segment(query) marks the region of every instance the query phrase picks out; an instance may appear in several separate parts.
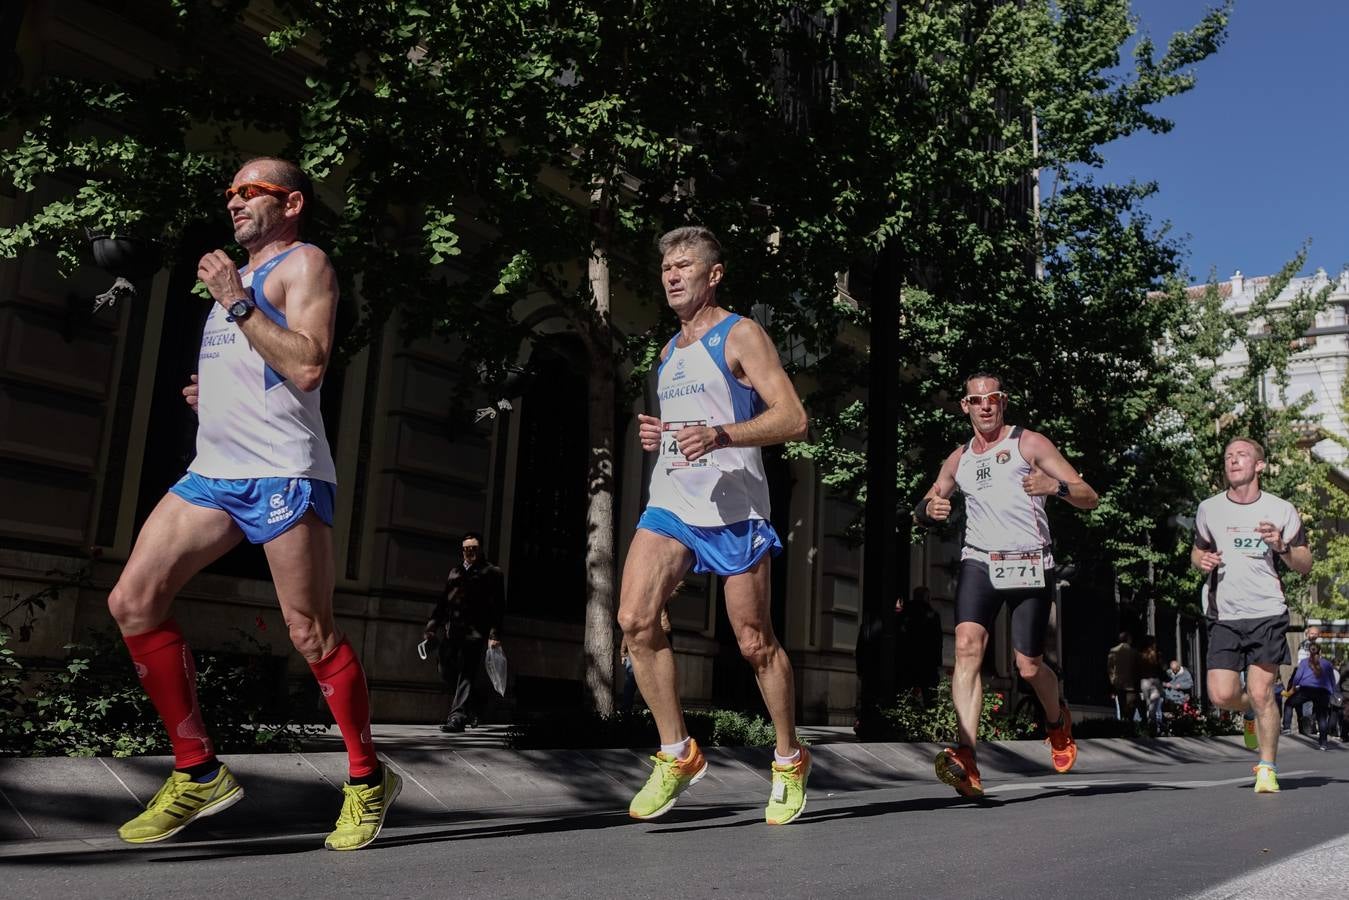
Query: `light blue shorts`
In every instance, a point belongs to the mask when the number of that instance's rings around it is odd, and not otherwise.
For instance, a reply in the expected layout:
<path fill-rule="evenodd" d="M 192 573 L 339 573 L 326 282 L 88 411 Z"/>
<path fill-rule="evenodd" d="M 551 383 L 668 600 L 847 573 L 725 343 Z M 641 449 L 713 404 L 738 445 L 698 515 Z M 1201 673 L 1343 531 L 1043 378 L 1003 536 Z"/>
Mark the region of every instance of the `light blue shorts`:
<path fill-rule="evenodd" d="M 170 488 L 170 492 L 197 506 L 221 510 L 227 513 L 251 543 L 264 544 L 276 538 L 299 522 L 311 506 L 324 524 L 332 527 L 335 502 L 335 485 L 328 482 L 304 478 L 270 477 L 247 479 L 211 479 L 189 472 Z"/>
<path fill-rule="evenodd" d="M 646 508 L 636 527 L 674 539 L 689 549 L 694 557 L 693 571 L 697 573 L 713 573 L 724 576 L 741 574 L 755 567 L 766 553 L 772 552 L 775 556 L 782 552 L 782 544 L 771 524 L 761 519 L 752 519 L 724 526 L 706 527 L 688 525 L 671 512 L 661 508 Z"/>

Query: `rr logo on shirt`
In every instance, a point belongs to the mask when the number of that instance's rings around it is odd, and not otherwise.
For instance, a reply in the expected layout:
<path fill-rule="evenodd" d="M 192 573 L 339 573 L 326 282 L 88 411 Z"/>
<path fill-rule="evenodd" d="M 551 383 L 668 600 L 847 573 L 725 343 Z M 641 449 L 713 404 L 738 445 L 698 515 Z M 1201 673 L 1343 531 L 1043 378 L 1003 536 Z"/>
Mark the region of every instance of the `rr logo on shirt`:
<path fill-rule="evenodd" d="M 991 467 L 985 463 L 978 466 L 975 474 L 976 482 L 981 482 L 989 480 L 991 477 Z"/>

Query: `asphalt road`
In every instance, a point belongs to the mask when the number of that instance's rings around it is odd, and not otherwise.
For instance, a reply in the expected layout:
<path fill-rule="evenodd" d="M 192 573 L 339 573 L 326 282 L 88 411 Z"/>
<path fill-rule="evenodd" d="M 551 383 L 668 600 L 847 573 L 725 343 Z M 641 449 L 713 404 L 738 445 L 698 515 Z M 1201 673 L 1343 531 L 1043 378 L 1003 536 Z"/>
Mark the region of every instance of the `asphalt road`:
<path fill-rule="evenodd" d="M 662 820 L 637 824 L 621 810 L 595 814 L 457 814 L 433 825 L 387 828 L 376 845 L 357 853 L 327 853 L 318 834 L 193 841 L 189 830 L 171 844 L 131 849 L 113 839 L 9 846 L 0 853 L 0 896 L 11 898 L 147 897 L 189 895 L 200 898 L 439 897 L 465 898 L 828 897 L 1170 898 L 1344 897 L 1349 848 L 1349 746 L 1336 743 L 1324 754 L 1304 745 L 1288 749 L 1280 763 L 1282 794 L 1255 796 L 1242 763 L 1139 765 L 1083 776 L 1006 777 L 989 784 L 990 797 L 978 804 L 962 800 L 938 782 L 903 782 L 894 788 L 835 795 L 812 791 L 806 813 L 791 827 L 767 827 L 759 804 L 718 803 L 716 792 L 698 784 Z"/>

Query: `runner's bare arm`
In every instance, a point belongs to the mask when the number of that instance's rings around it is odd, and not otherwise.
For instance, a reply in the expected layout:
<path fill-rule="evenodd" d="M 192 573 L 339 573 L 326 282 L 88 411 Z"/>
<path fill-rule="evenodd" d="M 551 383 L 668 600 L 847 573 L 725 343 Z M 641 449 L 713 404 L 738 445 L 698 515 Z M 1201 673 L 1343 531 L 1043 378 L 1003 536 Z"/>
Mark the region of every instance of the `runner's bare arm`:
<path fill-rule="evenodd" d="M 804 438 L 808 430 L 808 418 L 794 386 L 782 366 L 775 345 L 760 325 L 749 319 L 743 319 L 731 328 L 727 336 L 726 362 L 732 373 L 748 382 L 762 399 L 766 407 L 762 413 L 747 421 L 723 425 L 732 446 L 766 446 Z M 715 449 L 716 429 L 705 426 L 690 426 L 676 434 L 676 440 L 685 457 L 692 461 Z"/>
<path fill-rule="evenodd" d="M 927 502 L 926 512 L 928 516 L 939 522 L 944 521 L 948 518 L 951 510 L 950 498 L 956 490 L 955 475 L 963 447 L 957 447 L 946 459 L 943 463 L 936 480 L 924 497 Z"/>
<path fill-rule="evenodd" d="M 253 313 L 240 323 L 240 328 L 251 344 L 272 368 L 305 392 L 313 391 L 320 385 L 329 360 L 335 325 L 338 291 L 335 273 L 325 254 L 317 248 L 306 245 L 297 249 L 278 266 L 273 276 L 282 290 L 279 307 L 285 314 L 287 325 L 283 328 L 261 313 Z M 233 263 L 223 252 L 217 250 L 203 256 L 197 273 L 216 300 L 226 307 L 234 300 L 247 295 Z"/>
<path fill-rule="evenodd" d="M 1088 485 L 1048 438 L 1036 432 L 1028 430 L 1020 437 L 1020 446 L 1022 454 L 1032 466 L 1032 471 L 1022 482 L 1027 494 L 1034 496 L 1046 496 L 1057 493 L 1060 480 L 1068 485 L 1069 492 L 1066 501 L 1078 509 L 1093 509 L 1099 504 L 1098 494 Z"/>

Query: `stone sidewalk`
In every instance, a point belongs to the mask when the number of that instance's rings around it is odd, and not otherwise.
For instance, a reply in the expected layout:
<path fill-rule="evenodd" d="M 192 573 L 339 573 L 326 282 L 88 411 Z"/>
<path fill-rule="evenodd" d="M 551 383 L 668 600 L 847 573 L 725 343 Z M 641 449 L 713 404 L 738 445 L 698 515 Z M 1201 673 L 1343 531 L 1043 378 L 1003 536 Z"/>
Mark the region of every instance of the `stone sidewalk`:
<path fill-rule="evenodd" d="M 504 745 L 505 727 L 487 727 L 459 735 L 443 735 L 433 726 L 380 726 L 375 735 L 382 754 L 406 782 L 392 817 L 403 826 L 525 813 L 567 815 L 585 812 L 622 812 L 649 772 L 648 752 L 632 750 L 509 750 Z M 172 765 L 170 757 L 0 759 L 0 857 L 39 841 L 116 841 L 115 830 L 152 797 Z M 347 773 L 339 738 L 322 735 L 301 753 L 225 757 L 248 793 L 232 809 L 193 825 L 193 833 L 202 837 L 323 832 L 331 828 L 340 806 L 339 789 Z M 907 781 L 931 781 L 936 744 L 856 743 L 846 729 L 802 729 L 815 757 L 809 790 L 829 794 L 893 787 Z M 1073 779 L 1161 769 L 1174 763 L 1251 761 L 1239 738 L 1133 740 L 1082 740 Z M 688 794 L 699 802 L 760 801 L 769 789 L 769 751 L 764 748 L 707 748 L 709 775 Z M 1054 777 L 1042 741 L 1015 741 L 980 745 L 980 765 L 987 783 L 1009 774 Z"/>

